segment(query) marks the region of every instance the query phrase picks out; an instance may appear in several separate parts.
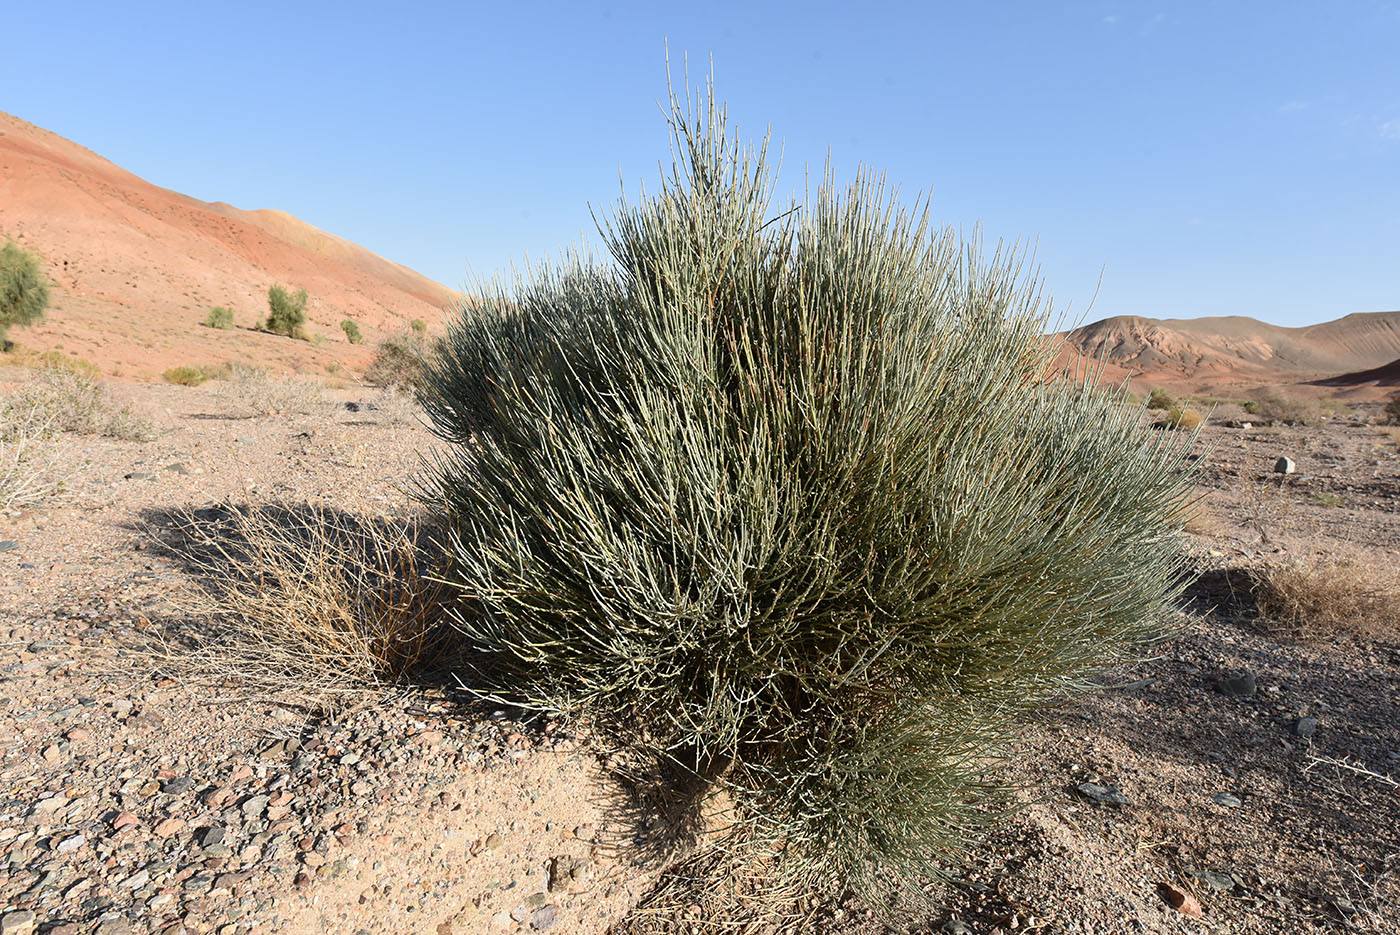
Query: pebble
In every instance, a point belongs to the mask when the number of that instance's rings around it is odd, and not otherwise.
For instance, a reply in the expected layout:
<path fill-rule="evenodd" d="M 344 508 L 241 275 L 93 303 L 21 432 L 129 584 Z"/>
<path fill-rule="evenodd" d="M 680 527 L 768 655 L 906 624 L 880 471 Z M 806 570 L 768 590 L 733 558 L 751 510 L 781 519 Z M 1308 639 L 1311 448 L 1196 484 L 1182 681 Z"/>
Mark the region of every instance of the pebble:
<path fill-rule="evenodd" d="M 1274 473 L 1288 474 L 1292 474 L 1296 472 L 1296 465 L 1294 461 L 1286 456 L 1280 456 L 1275 463 L 1273 469 Z"/>
<path fill-rule="evenodd" d="M 1244 698 L 1252 698 L 1256 693 L 1257 688 L 1255 676 L 1251 673 L 1246 672 L 1239 675 L 1225 678 L 1218 683 L 1218 687 L 1221 692 L 1229 697 Z"/>
<path fill-rule="evenodd" d="M 1314 735 L 1318 723 L 1316 718 L 1312 717 L 1302 717 L 1297 720 L 1293 726 L 1293 733 L 1297 736 L 1303 738 L 1308 738 Z"/>
<path fill-rule="evenodd" d="M 31 935 L 35 927 L 35 914 L 27 909 L 8 913 L 0 918 L 0 935 Z"/>
<path fill-rule="evenodd" d="M 0 540 L 0 552 L 10 551 L 18 548 L 19 546 L 18 542 L 13 540 Z"/>
<path fill-rule="evenodd" d="M 177 833 L 184 828 L 186 822 L 182 819 L 177 817 L 172 817 L 164 820 L 157 824 L 153 830 L 156 835 L 163 838 L 169 837 Z"/>
<path fill-rule="evenodd" d="M 1208 870 L 1200 873 L 1200 877 L 1205 884 L 1215 890 L 1225 892 L 1232 890 L 1236 884 L 1233 878 L 1230 874 Z"/>
<path fill-rule="evenodd" d="M 244 801 L 240 807 L 244 816 L 248 818 L 255 818 L 260 817 L 267 808 L 270 798 L 267 794 L 258 794 L 251 797 Z"/>
<path fill-rule="evenodd" d="M 1075 787 L 1077 792 L 1086 798 L 1101 804 L 1119 806 L 1127 805 L 1131 802 L 1124 793 L 1115 786 L 1086 782 Z"/>
<path fill-rule="evenodd" d="M 70 853 L 77 850 L 82 847 L 86 840 L 85 834 L 77 834 L 64 839 L 57 844 L 56 849 L 59 853 Z"/>
<path fill-rule="evenodd" d="M 552 905 L 546 905 L 535 910 L 530 916 L 530 928 L 539 931 L 545 931 L 553 927 L 557 920 L 556 908 Z"/>
<path fill-rule="evenodd" d="M 976 935 L 975 930 L 971 928 L 968 924 L 959 920 L 951 920 L 944 923 L 940 930 L 943 935 Z"/>
<path fill-rule="evenodd" d="M 1227 808 L 1239 808 L 1242 804 L 1242 800 L 1231 793 L 1224 791 L 1214 793 L 1212 799 L 1215 803 Z"/>

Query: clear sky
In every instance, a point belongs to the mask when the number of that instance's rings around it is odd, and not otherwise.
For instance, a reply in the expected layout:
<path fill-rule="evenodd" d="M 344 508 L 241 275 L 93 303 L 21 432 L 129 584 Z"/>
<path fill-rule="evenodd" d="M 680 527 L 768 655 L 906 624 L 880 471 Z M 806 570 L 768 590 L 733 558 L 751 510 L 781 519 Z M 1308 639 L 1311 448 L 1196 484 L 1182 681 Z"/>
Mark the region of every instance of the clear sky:
<path fill-rule="evenodd" d="M 1081 317 L 1104 276 L 1090 319 L 1125 313 L 1161 317 L 1242 314 L 1289 326 L 1400 306 L 1400 3 L 1377 0 L 1140 3 L 1087 0 L 1081 2 L 765 3 L 760 0 L 689 3 L 77 3 L 52 0 L 8 5 L 0 66 L 0 108 L 80 143 L 158 185 L 245 208 L 280 208 L 455 287 L 526 258 L 547 259 L 592 230 L 589 211 L 656 179 L 668 142 L 662 113 L 667 42 L 678 81 L 684 54 L 696 79 L 713 63 L 717 87 L 742 135 L 771 133 L 784 154 L 780 191 L 791 192 L 830 155 L 843 180 L 861 163 L 886 172 L 908 198 L 928 190 L 938 220 L 969 228 L 980 220 L 987 238 L 1031 239 L 1056 304 Z"/>

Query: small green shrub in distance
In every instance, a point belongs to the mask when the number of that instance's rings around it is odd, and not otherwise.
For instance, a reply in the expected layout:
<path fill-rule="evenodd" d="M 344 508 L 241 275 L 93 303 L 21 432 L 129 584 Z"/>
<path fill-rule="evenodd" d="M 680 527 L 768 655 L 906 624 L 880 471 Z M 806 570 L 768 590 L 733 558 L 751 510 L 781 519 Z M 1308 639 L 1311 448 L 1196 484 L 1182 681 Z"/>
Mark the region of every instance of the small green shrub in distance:
<path fill-rule="evenodd" d="M 1384 421 L 1389 424 L 1396 424 L 1400 425 L 1400 391 L 1390 396 L 1383 407 L 1382 414 Z"/>
<path fill-rule="evenodd" d="M 1256 400 L 1247 400 L 1242 405 L 1243 410 L 1247 413 L 1252 415 L 1257 414 L 1261 411 L 1261 404 Z"/>
<path fill-rule="evenodd" d="M 187 365 L 181 365 L 165 370 L 162 375 L 165 381 L 174 384 L 188 386 L 198 386 L 208 379 L 201 369 Z"/>
<path fill-rule="evenodd" d="M 38 259 L 14 242 L 7 240 L 0 250 L 0 347 L 7 344 L 6 332 L 10 326 L 27 326 L 41 319 L 49 303 L 48 283 L 41 270 Z"/>
<path fill-rule="evenodd" d="M 210 311 L 203 324 L 207 327 L 222 330 L 231 330 L 235 327 L 234 314 L 232 309 L 225 307 L 214 307 Z"/>
<path fill-rule="evenodd" d="M 306 320 L 305 309 L 308 297 L 305 290 L 299 290 L 295 293 L 290 293 L 282 285 L 272 285 L 268 293 L 269 313 L 264 326 L 265 331 L 290 337 L 304 337 L 303 327 Z"/>
<path fill-rule="evenodd" d="M 427 331 L 427 322 L 420 318 L 414 318 L 409 322 L 411 331 L 416 335 L 421 338 L 425 336 Z"/>
<path fill-rule="evenodd" d="M 1341 507 L 1344 503 L 1342 497 L 1336 493 L 1328 492 L 1319 492 L 1311 497 L 1312 502 L 1317 505 L 1330 508 L 1334 508 Z"/>
<path fill-rule="evenodd" d="M 1169 393 L 1160 388 L 1154 388 L 1149 395 L 1147 403 L 1147 408 L 1153 410 L 1169 410 L 1176 406 L 1176 401 Z"/>
<path fill-rule="evenodd" d="M 376 349 L 374 358 L 364 376 L 369 383 L 382 387 L 396 387 L 413 392 L 420 386 L 426 361 L 433 352 L 432 346 L 417 332 L 409 331 L 388 336 L 380 342 Z"/>
<path fill-rule="evenodd" d="M 341 322 L 340 327 L 345 334 L 348 342 L 354 345 L 358 345 L 363 343 L 363 338 L 356 322 L 350 319 L 346 319 Z"/>
<path fill-rule="evenodd" d="M 827 180 L 798 205 L 774 204 L 765 147 L 747 148 L 726 135 L 723 112 L 712 98 L 693 115 L 673 101 L 672 131 L 679 162 L 651 199 L 619 206 L 599 227 L 611 265 L 575 258 L 530 272 L 515 288 L 489 284 L 458 312 L 425 372 L 420 400 L 447 452 L 430 465 L 422 494 L 446 527 L 455 624 L 487 661 L 469 682 L 540 708 L 586 718 L 625 763 L 663 762 L 724 789 L 731 807 L 723 846 L 760 864 L 776 890 L 826 885 L 835 877 L 879 905 L 901 887 L 912 894 L 970 839 L 999 799 L 992 761 L 1024 713 L 1160 634 L 1181 578 L 1178 506 L 1190 492 L 1186 433 L 1151 432 L 1116 390 L 1046 382 L 1055 349 L 1042 340 L 1049 316 L 1016 251 L 987 251 L 890 202 L 880 180 L 863 176 L 847 187 Z"/>

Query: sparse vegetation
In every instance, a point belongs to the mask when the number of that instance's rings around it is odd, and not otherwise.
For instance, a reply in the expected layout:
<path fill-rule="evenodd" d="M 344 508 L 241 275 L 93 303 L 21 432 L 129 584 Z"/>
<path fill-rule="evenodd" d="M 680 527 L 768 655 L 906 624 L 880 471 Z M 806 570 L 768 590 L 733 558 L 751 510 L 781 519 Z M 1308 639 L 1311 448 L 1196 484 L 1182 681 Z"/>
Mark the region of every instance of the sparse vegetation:
<path fill-rule="evenodd" d="M 1253 409 L 1246 405 L 1246 411 L 1274 424 L 1301 425 L 1316 421 L 1319 411 L 1315 402 L 1306 399 L 1278 394 L 1265 394 L 1252 401 Z"/>
<path fill-rule="evenodd" d="M 1172 429 L 1194 430 L 1199 427 L 1203 420 L 1202 414 L 1194 409 L 1175 406 L 1169 410 L 1165 421 Z"/>
<path fill-rule="evenodd" d="M 62 490 L 66 453 L 54 427 L 55 415 L 24 404 L 16 406 L 8 399 L 0 400 L 0 510 L 8 511 L 34 505 Z"/>
<path fill-rule="evenodd" d="M 1147 403 L 1147 408 L 1153 410 L 1169 410 L 1176 406 L 1176 401 L 1169 393 L 1160 388 L 1154 388 L 1149 395 Z"/>
<path fill-rule="evenodd" d="M 203 323 L 207 327 L 220 330 L 232 330 L 235 326 L 234 313 L 232 309 L 225 307 L 213 307 Z"/>
<path fill-rule="evenodd" d="M 184 600 L 190 612 L 211 618 L 217 627 L 191 647 L 168 647 L 167 659 L 173 665 L 218 682 L 239 681 L 262 695 L 291 698 L 300 707 L 335 709 L 430 665 L 449 648 L 450 631 L 439 603 L 441 587 L 423 548 L 427 544 L 420 527 L 313 506 L 269 506 L 241 508 L 229 506 L 173 516 L 150 533 L 184 561 L 197 587 Z"/>
<path fill-rule="evenodd" d="M 363 343 L 363 337 L 358 327 L 357 323 L 350 319 L 346 319 L 341 322 L 340 327 L 345 334 L 348 342 L 353 345 L 358 345 Z"/>
<path fill-rule="evenodd" d="M 1344 502 L 1341 496 L 1335 493 L 1325 491 L 1314 494 L 1310 499 L 1315 505 L 1331 508 L 1335 508 L 1343 506 Z"/>
<path fill-rule="evenodd" d="M 1332 544 L 1326 554 L 1304 554 L 1284 563 L 1265 567 L 1259 574 L 1254 595 L 1261 623 L 1269 629 L 1283 631 L 1299 637 L 1322 637 L 1344 632 L 1373 636 L 1400 632 L 1400 565 L 1392 554 L 1368 552 L 1359 548 Z"/>
<path fill-rule="evenodd" d="M 1385 404 L 1382 411 L 1384 419 L 1387 424 L 1400 425 L 1400 391 L 1390 395 Z"/>
<path fill-rule="evenodd" d="M 220 384 L 217 391 L 220 398 L 224 400 L 233 414 L 245 418 L 287 413 L 306 414 L 322 410 L 327 405 L 323 388 L 314 381 L 294 378 L 273 378 L 262 370 L 233 365 L 228 378 Z"/>
<path fill-rule="evenodd" d="M 616 265 L 539 269 L 517 290 L 491 289 L 456 319 L 425 373 L 422 397 L 431 428 L 452 447 L 431 466 L 423 495 L 446 525 L 455 626 L 489 658 L 467 681 L 539 708 L 585 718 L 625 764 L 661 764 L 712 784 L 731 802 L 727 832 L 712 838 L 762 868 L 775 893 L 824 888 L 834 877 L 879 905 L 901 888 L 915 897 L 1000 801 L 989 761 L 1017 715 L 1161 633 L 1181 566 L 1174 516 L 1186 493 L 1185 434 L 1147 432 L 1116 391 L 1039 383 L 1049 368 L 1045 310 L 1014 252 L 989 254 L 892 207 L 870 177 L 840 191 L 828 182 L 800 205 L 774 207 L 764 150 L 741 150 L 714 102 L 699 118 L 672 111 L 678 165 L 653 199 L 619 209 L 599 230 Z"/>
<path fill-rule="evenodd" d="M 280 285 L 273 285 L 269 290 L 268 297 L 269 313 L 264 325 L 265 331 L 290 337 L 306 338 L 304 327 L 306 320 L 305 310 L 308 298 L 306 290 L 299 290 L 293 294 Z"/>
<path fill-rule="evenodd" d="M 166 369 L 162 375 L 165 381 L 174 384 L 188 386 L 197 386 L 205 382 L 209 378 L 198 368 L 187 365 L 182 365 Z"/>
<path fill-rule="evenodd" d="M 7 332 L 10 327 L 31 325 L 42 317 L 49 304 L 48 283 L 42 272 L 37 258 L 12 241 L 7 240 L 0 250 L 0 348 L 8 345 Z"/>
<path fill-rule="evenodd" d="M 429 342 L 417 332 L 410 331 L 391 335 L 380 342 L 365 376 L 366 381 L 379 387 L 396 387 L 409 391 L 415 390 L 421 383 L 425 364 L 432 352 Z"/>
<path fill-rule="evenodd" d="M 56 367 L 46 367 L 39 370 L 34 378 L 12 393 L 7 403 L 7 418 L 14 420 L 30 420 L 31 424 L 47 426 L 51 431 L 104 436 L 126 440 L 149 441 L 158 435 L 154 424 L 134 413 L 130 405 L 116 400 L 106 385 L 83 372 Z"/>
<path fill-rule="evenodd" d="M 427 330 L 427 325 L 426 321 L 420 318 L 414 318 L 409 322 L 410 330 L 421 339 L 426 336 Z"/>

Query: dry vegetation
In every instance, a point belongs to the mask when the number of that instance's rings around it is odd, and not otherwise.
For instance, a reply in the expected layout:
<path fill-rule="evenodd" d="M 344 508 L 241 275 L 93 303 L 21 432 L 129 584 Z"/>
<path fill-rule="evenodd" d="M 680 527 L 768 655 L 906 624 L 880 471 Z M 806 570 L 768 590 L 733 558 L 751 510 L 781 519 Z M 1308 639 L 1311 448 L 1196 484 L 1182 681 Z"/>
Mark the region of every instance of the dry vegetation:
<path fill-rule="evenodd" d="M 307 414 L 326 408 L 327 401 L 323 385 L 312 380 L 299 378 L 273 378 L 264 370 L 234 366 L 227 379 L 219 384 L 216 391 L 218 396 L 227 403 L 230 413 L 245 418 L 284 413 Z"/>
<path fill-rule="evenodd" d="M 1303 638 L 1330 637 L 1344 632 L 1367 637 L 1400 635 L 1400 564 L 1393 555 L 1375 554 L 1356 547 L 1340 548 L 1335 546 L 1324 553 L 1313 551 L 1293 555 L 1288 561 L 1266 565 L 1257 572 L 1254 596 L 1260 623 L 1267 629 Z"/>

